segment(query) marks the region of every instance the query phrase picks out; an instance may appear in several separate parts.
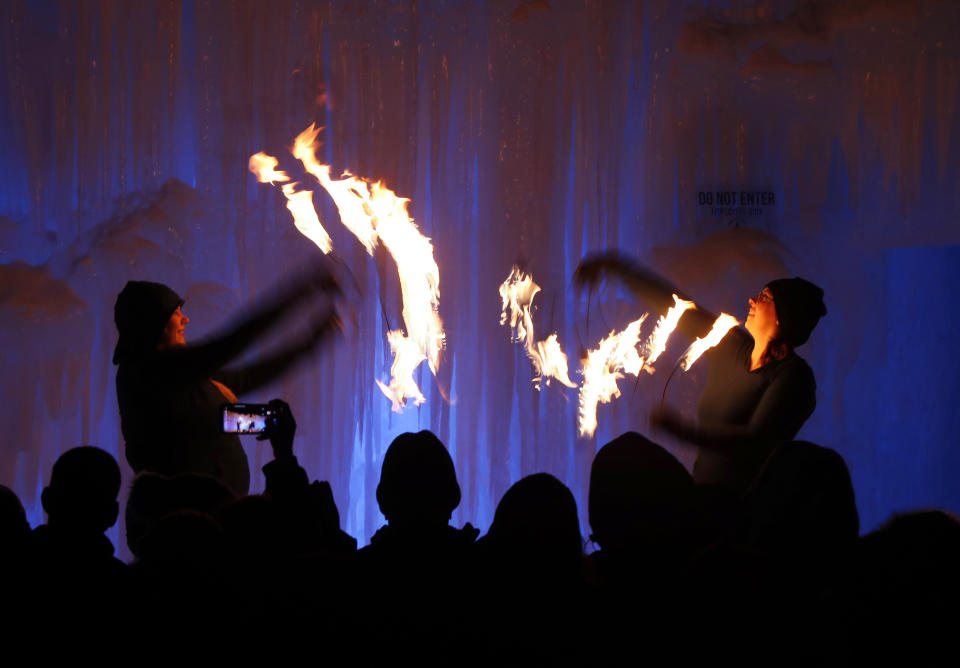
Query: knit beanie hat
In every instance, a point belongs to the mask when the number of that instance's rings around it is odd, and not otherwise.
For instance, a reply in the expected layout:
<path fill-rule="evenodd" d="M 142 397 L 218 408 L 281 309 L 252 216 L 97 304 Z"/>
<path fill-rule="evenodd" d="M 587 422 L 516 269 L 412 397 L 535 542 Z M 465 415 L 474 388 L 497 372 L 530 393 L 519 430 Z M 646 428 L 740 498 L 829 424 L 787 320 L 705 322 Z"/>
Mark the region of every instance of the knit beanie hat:
<path fill-rule="evenodd" d="M 774 280 L 767 285 L 773 296 L 775 308 L 783 341 L 788 345 L 795 348 L 806 342 L 820 318 L 828 313 L 823 302 L 823 289 L 799 277 L 794 278 Z"/>
<path fill-rule="evenodd" d="M 145 281 L 129 281 L 118 296 L 114 308 L 114 316 L 119 335 L 119 339 L 113 355 L 113 363 L 117 364 L 150 351 L 155 347 L 168 321 L 177 308 L 183 305 L 184 301 L 175 291 L 163 284 Z"/>

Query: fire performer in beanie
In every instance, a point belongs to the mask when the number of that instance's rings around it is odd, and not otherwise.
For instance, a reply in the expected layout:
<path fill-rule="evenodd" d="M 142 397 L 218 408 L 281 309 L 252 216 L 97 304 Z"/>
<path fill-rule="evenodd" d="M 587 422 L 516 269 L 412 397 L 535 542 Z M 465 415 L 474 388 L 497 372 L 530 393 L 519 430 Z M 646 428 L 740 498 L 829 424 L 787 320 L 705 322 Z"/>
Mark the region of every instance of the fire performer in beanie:
<path fill-rule="evenodd" d="M 237 435 L 221 433 L 220 406 L 237 401 L 237 397 L 271 381 L 309 352 L 340 324 L 329 296 L 339 291 L 337 283 L 325 265 L 321 269 L 304 276 L 221 335 L 200 344 L 186 345 L 185 328 L 190 319 L 180 310 L 185 300 L 164 284 L 130 280 L 118 296 L 114 311 L 119 337 L 112 361 L 118 366 L 116 387 L 127 461 L 135 472 L 152 471 L 167 475 L 189 472 L 205 474 L 218 478 L 239 496 L 248 493 L 250 478 L 248 462 Z M 273 327 L 298 304 L 323 294 L 327 305 L 312 321 L 306 335 L 286 345 L 278 353 L 243 368 L 230 370 L 222 368 Z"/>
<path fill-rule="evenodd" d="M 794 349 L 806 342 L 819 319 L 826 314 L 822 289 L 801 278 L 785 278 L 772 281 L 748 301 L 750 307 L 744 329 L 734 327 L 718 345 L 706 353 L 709 360 L 708 378 L 698 403 L 696 424 L 671 410 L 655 411 L 651 421 L 656 425 L 701 448 L 692 471 L 696 483 L 720 485 L 736 492 L 743 492 L 777 443 L 792 439 L 814 410 L 816 387 L 813 372 L 804 360 L 795 354 Z M 613 252 L 586 258 L 577 268 L 575 279 L 580 283 L 593 283 L 606 274 L 620 278 L 646 303 L 662 313 L 673 304 L 672 294 L 688 299 L 667 281 L 629 258 Z M 692 338 L 701 336 L 710 329 L 716 316 L 698 308 L 685 313 L 677 327 Z"/>

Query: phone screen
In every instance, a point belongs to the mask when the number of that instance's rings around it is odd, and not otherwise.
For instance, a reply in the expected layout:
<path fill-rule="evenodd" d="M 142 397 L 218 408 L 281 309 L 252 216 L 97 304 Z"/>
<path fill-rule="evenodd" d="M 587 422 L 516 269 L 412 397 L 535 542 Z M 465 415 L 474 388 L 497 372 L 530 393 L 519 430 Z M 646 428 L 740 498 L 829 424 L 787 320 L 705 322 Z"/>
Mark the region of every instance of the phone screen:
<path fill-rule="evenodd" d="M 222 431 L 226 433 L 249 434 L 260 434 L 267 428 L 267 416 L 263 410 L 256 406 L 229 405 L 223 407 L 222 416 Z"/>

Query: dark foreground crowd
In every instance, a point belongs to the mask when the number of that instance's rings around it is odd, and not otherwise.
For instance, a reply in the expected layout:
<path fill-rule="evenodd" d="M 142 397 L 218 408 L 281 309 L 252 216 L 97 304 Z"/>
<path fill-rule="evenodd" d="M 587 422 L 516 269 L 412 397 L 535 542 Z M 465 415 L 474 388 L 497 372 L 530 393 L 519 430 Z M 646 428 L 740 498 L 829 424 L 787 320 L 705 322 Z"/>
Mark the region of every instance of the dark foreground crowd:
<path fill-rule="evenodd" d="M 266 493 L 236 498 L 215 478 L 192 474 L 169 477 L 143 472 L 135 478 L 123 516 L 133 562 L 122 563 L 104 534 L 119 518 L 120 469 L 111 454 L 89 445 L 68 450 L 56 461 L 41 497 L 48 523 L 30 530 L 20 501 L 8 488 L 0 488 L 0 526 L 3 608 L 14 620 L 3 625 L 7 659 L 19 641 L 36 651 L 66 650 L 149 660 L 168 652 L 204 648 L 220 660 L 247 658 L 266 650 L 276 659 L 327 665 L 405 662 L 457 665 L 704 665 L 735 662 L 739 665 L 954 665 L 960 584 L 960 525 L 954 516 L 937 510 L 901 514 L 862 538 L 849 474 L 842 458 L 832 450 L 800 441 L 778 447 L 744 495 L 696 485 L 674 456 L 637 433 L 627 433 L 600 448 L 593 462 L 589 494 L 590 539 L 597 549 L 585 557 L 575 498 L 562 481 L 542 472 L 516 482 L 501 499 L 488 534 L 448 525 L 461 496 L 453 463 L 444 445 L 430 432 L 400 435 L 390 446 L 383 461 L 376 501 L 388 521 L 362 550 L 343 530 L 329 484 L 311 481 L 292 453 L 294 422 L 287 413 L 270 434 L 275 458 L 265 466 Z"/>

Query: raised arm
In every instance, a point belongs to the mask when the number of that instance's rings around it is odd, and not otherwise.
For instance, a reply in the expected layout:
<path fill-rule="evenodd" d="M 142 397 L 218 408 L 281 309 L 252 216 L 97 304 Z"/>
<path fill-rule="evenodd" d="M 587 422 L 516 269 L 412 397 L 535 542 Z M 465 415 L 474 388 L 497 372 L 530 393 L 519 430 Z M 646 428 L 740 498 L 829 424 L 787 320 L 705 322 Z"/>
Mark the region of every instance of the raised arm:
<path fill-rule="evenodd" d="M 235 369 L 222 369 L 214 371 L 211 377 L 227 386 L 238 395 L 245 394 L 267 384 L 284 373 L 298 361 L 310 353 L 323 341 L 328 339 L 341 329 L 341 323 L 335 311 L 331 311 L 316 318 L 309 329 L 308 333 L 280 350 L 249 365 Z"/>
<path fill-rule="evenodd" d="M 591 286 L 606 278 L 614 277 L 622 282 L 646 305 L 653 311 L 661 315 L 674 305 L 673 294 L 690 301 L 696 301 L 681 291 L 671 282 L 638 262 L 632 258 L 617 251 L 608 251 L 587 256 L 581 261 L 574 274 L 575 284 Z M 702 309 L 698 303 L 697 309 L 687 311 L 679 321 L 678 329 L 692 339 L 702 336 L 709 330 L 716 318 L 714 314 Z"/>
<path fill-rule="evenodd" d="M 157 351 L 151 362 L 162 367 L 166 376 L 182 383 L 197 378 L 211 377 L 221 368 L 239 355 L 276 324 L 299 303 L 318 298 L 329 299 L 330 295 L 339 291 L 339 286 L 327 264 L 323 263 L 279 289 L 273 297 L 263 302 L 231 328 L 204 342 Z"/>

